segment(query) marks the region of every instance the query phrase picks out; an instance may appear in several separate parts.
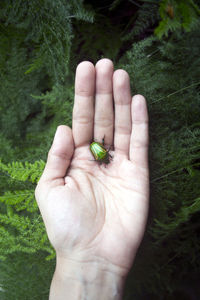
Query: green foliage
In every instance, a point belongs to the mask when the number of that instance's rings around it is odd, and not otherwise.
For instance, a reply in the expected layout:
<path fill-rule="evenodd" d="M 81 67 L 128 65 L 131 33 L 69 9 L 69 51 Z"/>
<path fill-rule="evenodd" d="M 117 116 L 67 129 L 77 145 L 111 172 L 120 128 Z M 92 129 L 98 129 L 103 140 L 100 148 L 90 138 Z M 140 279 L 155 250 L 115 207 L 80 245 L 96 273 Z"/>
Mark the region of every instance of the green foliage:
<path fill-rule="evenodd" d="M 18 0 L 19 1 L 10 0 L 1 2 L 0 17 L 1 21 L 0 32 L 0 39 L 2 43 L 0 54 L 0 81 L 4 84 L 1 85 L 0 102 L 0 109 L 1 115 L 0 122 L 1 132 L 7 140 L 7 146 L 9 143 L 15 154 L 15 159 L 27 160 L 30 155 L 30 151 L 32 147 L 31 159 L 33 161 L 42 155 L 43 160 L 46 154 L 44 150 L 49 146 L 47 141 L 51 140 L 54 131 L 56 126 L 51 126 L 57 111 L 53 111 L 49 104 L 43 103 L 31 95 L 38 96 L 47 92 L 52 93 L 51 98 L 54 98 L 54 107 L 56 106 L 55 97 L 55 90 L 60 89 L 59 96 L 59 101 L 67 102 L 69 96 L 69 92 L 65 93 L 67 88 L 71 89 L 73 79 L 69 70 L 70 53 L 73 35 L 73 21 L 78 20 L 84 22 L 92 22 L 94 13 L 83 6 L 83 1 L 67 1 L 61 0 L 57 1 L 43 0 L 32 1 Z M 68 108 L 65 115 L 69 120 L 71 112 Z M 3 144 L 1 152 L 5 153 L 7 151 Z M 71 84 L 66 85 L 66 81 Z M 23 155 L 21 149 L 24 149 Z"/>
<path fill-rule="evenodd" d="M 152 3 L 147 3 L 149 2 L 145 3 L 141 6 L 140 7 L 137 12 L 137 16 L 136 18 L 134 14 L 132 17 L 131 23 L 130 21 L 130 27 L 132 24 L 132 29 L 128 31 L 124 37 L 123 38 L 124 41 L 132 39 L 137 39 L 141 36 L 145 37 L 145 32 L 150 28 L 154 28 L 156 25 L 159 19 L 159 17 L 158 4 Z"/>
<path fill-rule="evenodd" d="M 0 291 L 1 300 L 19 300 L 23 299 L 27 300 L 31 299 L 36 300 L 44 300 L 48 299 L 49 290 L 51 281 L 55 267 L 55 263 L 50 263 L 45 259 L 46 253 L 39 251 L 36 256 L 34 253 L 23 253 L 19 251 L 10 255 L 5 262 L 1 262 L 0 274 L 1 282 L 1 286 L 3 286 L 3 291 Z"/>
<path fill-rule="evenodd" d="M 183 29 L 187 32 L 193 29 L 198 27 L 199 23 L 200 9 L 197 4 L 195 4 L 193 0 L 162 0 L 160 3 L 159 13 L 160 11 L 161 20 L 158 27 L 156 28 L 155 33 L 160 39 L 163 35 L 168 36 L 168 33 L 182 29 Z"/>
<path fill-rule="evenodd" d="M 3 8 L 0 15 L 5 21 L 4 25 L 7 29 L 7 26 L 13 27 L 18 31 L 18 35 L 22 33 L 23 37 L 21 40 L 25 47 L 28 46 L 28 53 L 25 55 L 29 55 L 29 67 L 26 69 L 25 74 L 29 74 L 35 70 L 45 71 L 47 73 L 52 75 L 54 80 L 64 80 L 68 70 L 67 66 L 70 58 L 70 50 L 72 35 L 72 18 L 92 22 L 93 20 L 93 16 L 92 12 L 86 11 L 84 8 L 81 0 L 77 1 L 74 0 L 70 1 L 59 0 L 55 2 L 50 0 L 39 0 L 33 1 L 17 0 L 19 1 L 10 0 L 3 2 Z"/>
<path fill-rule="evenodd" d="M 183 288 L 182 281 L 186 279 L 191 270 L 198 272 L 200 259 L 199 254 L 199 236 L 200 188 L 199 184 L 200 178 L 200 163 L 199 159 L 200 143 L 199 115 L 200 103 L 199 85 L 200 61 L 199 57 L 200 37 L 198 30 L 181 36 L 173 35 L 166 41 L 160 41 L 154 36 L 135 44 L 123 59 L 120 66 L 126 69 L 131 76 L 133 93 L 143 94 L 147 98 L 150 118 L 150 144 L 151 206 L 148 231 L 131 276 L 129 290 L 134 283 L 133 289 L 137 296 L 145 292 L 149 295 L 162 295 L 166 292 L 170 293 L 178 287 Z M 132 299 L 127 293 L 127 299 Z M 188 278 L 188 284 L 192 285 Z"/>
<path fill-rule="evenodd" d="M 192 30 L 197 29 L 199 25 L 200 6 L 199 0 L 195 1 L 191 0 L 162 0 L 158 1 L 148 0 L 134 0 L 136 1 L 131 1 L 133 12 L 135 9 L 135 13 L 131 15 L 128 22 L 123 30 L 123 36 L 121 37 L 123 41 L 137 41 L 143 39 L 148 36 L 154 31 L 155 35 L 160 39 L 167 36 L 173 32 L 180 33 L 183 31 L 188 32 Z M 117 7 L 121 8 L 123 1 L 116 0 L 110 5 L 110 9 L 115 11 Z"/>
<path fill-rule="evenodd" d="M 7 164 L 9 165 L 3 164 L 0 160 L 0 170 L 1 170 L 8 173 L 10 176 L 12 178 L 16 180 L 24 181 L 28 180 L 34 183 L 38 181 L 41 175 L 45 165 L 45 162 L 41 160 L 42 161 L 35 161 L 33 164 L 26 161 L 24 164 L 21 162 L 14 162 Z"/>
<path fill-rule="evenodd" d="M 199 22 L 199 1 L 173 0 L 149 1 L 135 0 L 125 4 L 122 0 L 106 1 L 106 8 L 91 8 L 92 1 L 72 0 L 38 0 L 34 1 L 16 0 L 2 0 L 0 6 L 0 38 L 1 42 L 0 59 L 0 92 L 0 138 L 1 142 L 0 157 L 0 276 L 4 292 L 0 291 L 1 299 L 47 299 L 53 271 L 55 266 L 54 251 L 48 241 L 44 225 L 34 198 L 34 190 L 44 168 L 47 153 L 57 126 L 62 123 L 71 126 L 74 86 L 74 77 L 76 65 L 82 60 L 86 59 L 95 62 L 102 57 L 108 57 L 115 62 L 116 67 L 125 68 L 131 76 L 132 93 L 141 93 L 147 98 L 150 118 L 151 206 L 147 232 L 127 284 L 125 299 L 170 299 L 174 290 L 183 286 L 184 279 L 190 287 L 193 283 L 187 278 L 192 269 L 195 277 L 199 268 L 200 254 L 199 243 L 200 179 L 199 142 L 200 138 L 199 119 L 200 98 L 199 93 L 199 79 L 200 61 L 199 57 L 200 35 L 195 29 Z M 157 36 L 153 36 L 154 30 Z"/>
<path fill-rule="evenodd" d="M 174 213 L 173 217 L 170 217 L 167 224 L 160 221 L 156 219 L 154 219 L 156 225 L 152 230 L 152 236 L 157 240 L 159 244 L 163 242 L 164 238 L 165 239 L 173 233 L 179 227 L 183 224 L 188 222 L 193 214 L 198 213 L 200 210 L 200 197 L 190 201 L 193 204 L 186 206 L 182 206 L 179 211 Z"/>
<path fill-rule="evenodd" d="M 1 260 L 5 260 L 8 255 L 16 252 L 27 253 L 35 253 L 39 251 L 46 251 L 50 255 L 54 254 L 53 248 L 49 245 L 48 240 L 43 222 L 38 210 L 38 208 L 34 196 L 34 187 L 30 188 L 10 191 L 5 191 L 3 195 L 0 198 L 0 205 L 2 213 L 0 215 L 0 256 Z M 22 164 L 21 162 L 13 162 L 6 165 L 0 162 L 0 170 L 10 175 L 9 180 L 11 180 L 13 185 L 17 181 L 29 181 L 32 183 L 36 183 L 39 179 L 42 173 L 45 163 L 42 161 L 37 161 L 33 164 L 29 163 Z"/>

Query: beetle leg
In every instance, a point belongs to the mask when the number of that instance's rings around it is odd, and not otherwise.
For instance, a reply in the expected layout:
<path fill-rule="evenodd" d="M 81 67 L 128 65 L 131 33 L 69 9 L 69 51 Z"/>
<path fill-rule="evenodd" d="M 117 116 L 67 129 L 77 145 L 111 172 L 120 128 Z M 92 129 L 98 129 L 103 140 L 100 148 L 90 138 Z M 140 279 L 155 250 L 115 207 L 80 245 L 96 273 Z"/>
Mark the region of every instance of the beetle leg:
<path fill-rule="evenodd" d="M 104 136 L 102 139 L 102 144 L 104 147 L 105 143 L 105 133 Z"/>
<path fill-rule="evenodd" d="M 113 160 L 113 156 L 109 153 L 108 152 L 109 157 Z"/>

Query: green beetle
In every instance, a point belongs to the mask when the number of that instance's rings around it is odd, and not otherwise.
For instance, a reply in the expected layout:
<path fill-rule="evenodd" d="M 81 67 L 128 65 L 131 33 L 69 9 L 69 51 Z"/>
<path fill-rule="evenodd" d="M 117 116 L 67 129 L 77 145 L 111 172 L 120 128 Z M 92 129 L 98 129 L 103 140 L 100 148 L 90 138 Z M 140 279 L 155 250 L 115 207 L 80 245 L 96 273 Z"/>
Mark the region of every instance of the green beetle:
<path fill-rule="evenodd" d="M 95 159 L 98 163 L 103 164 L 101 163 L 109 164 L 112 157 L 108 150 L 104 147 L 104 139 L 103 137 L 102 143 L 97 142 L 93 141 L 90 145 L 90 150 L 93 155 Z"/>

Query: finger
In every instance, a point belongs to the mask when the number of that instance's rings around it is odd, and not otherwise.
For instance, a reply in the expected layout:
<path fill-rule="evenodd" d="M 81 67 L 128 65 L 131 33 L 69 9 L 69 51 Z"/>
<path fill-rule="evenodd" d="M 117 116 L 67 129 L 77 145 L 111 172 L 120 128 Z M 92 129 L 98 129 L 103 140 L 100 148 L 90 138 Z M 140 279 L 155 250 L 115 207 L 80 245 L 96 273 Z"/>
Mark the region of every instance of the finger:
<path fill-rule="evenodd" d="M 130 160 L 142 167 L 148 168 L 148 115 L 146 102 L 145 98 L 141 95 L 137 95 L 133 97 L 132 102 L 132 129 L 130 147 Z"/>
<path fill-rule="evenodd" d="M 113 137 L 114 117 L 113 104 L 112 85 L 113 69 L 114 69 L 112 61 L 108 59 L 102 59 L 97 62 L 95 67 L 96 71 L 96 87 L 95 106 L 94 129 L 94 139 L 101 142 L 101 141 L 105 134 L 105 144 L 109 145 L 113 144 Z"/>
<path fill-rule="evenodd" d="M 123 70 L 118 70 L 114 72 L 113 81 L 114 100 L 115 106 L 115 124 L 114 143 L 115 153 L 124 155 L 128 158 L 129 154 L 129 150 L 131 130 L 131 100 L 130 83 L 129 76 L 127 72 Z"/>
<path fill-rule="evenodd" d="M 59 184 L 64 184 L 64 178 L 66 174 L 68 167 L 69 167 L 74 150 L 74 146 L 72 134 L 72 130 L 68 126 L 60 125 L 62 126 L 58 126 L 54 139 L 53 143 L 49 152 L 47 162 L 43 173 L 41 179 L 43 181 L 52 181 L 57 180 L 55 181 Z"/>
<path fill-rule="evenodd" d="M 75 97 L 73 111 L 72 129 L 74 140 L 75 147 L 78 147 L 90 142 L 93 137 L 93 129 L 94 107 L 94 100 L 95 78 L 95 69 L 93 64 L 87 61 L 84 61 L 78 65 L 76 72 L 75 87 Z"/>

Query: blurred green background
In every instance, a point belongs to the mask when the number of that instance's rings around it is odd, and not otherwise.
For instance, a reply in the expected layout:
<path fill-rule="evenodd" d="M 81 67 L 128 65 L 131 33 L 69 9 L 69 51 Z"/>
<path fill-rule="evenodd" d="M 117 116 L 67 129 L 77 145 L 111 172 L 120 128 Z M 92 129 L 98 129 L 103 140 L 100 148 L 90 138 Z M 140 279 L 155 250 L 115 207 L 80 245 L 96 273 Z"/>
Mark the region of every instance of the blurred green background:
<path fill-rule="evenodd" d="M 149 156 L 151 180 L 151 189 L 150 210 L 147 229 L 134 264 L 127 281 L 124 300 L 179 299 L 200 299 L 199 277 L 200 273 L 200 110 L 200 30 L 200 1 L 190 0 L 129 0 L 125 1 L 121 0 L 86 0 L 1 0 L 0 5 L 0 194 L 0 300 L 11 300 L 48 299 L 49 289 L 55 266 L 55 253 L 48 241 L 43 223 L 34 198 L 34 189 L 44 167 L 47 154 L 57 126 L 62 123 L 71 126 L 75 72 L 77 64 L 83 60 L 88 60 L 94 63 L 105 56 L 114 62 L 115 68 L 124 68 L 130 74 L 132 94 L 141 93 L 147 98 L 150 122 L 150 151 Z"/>

